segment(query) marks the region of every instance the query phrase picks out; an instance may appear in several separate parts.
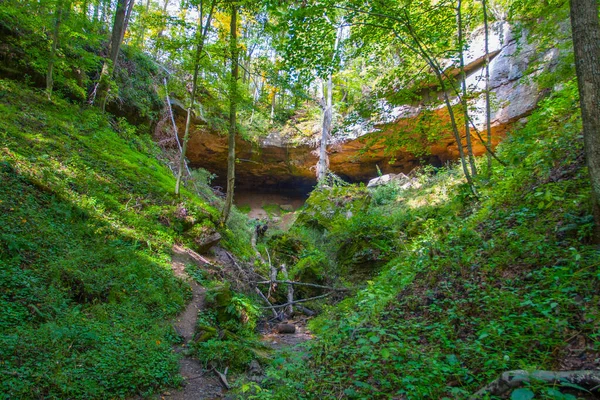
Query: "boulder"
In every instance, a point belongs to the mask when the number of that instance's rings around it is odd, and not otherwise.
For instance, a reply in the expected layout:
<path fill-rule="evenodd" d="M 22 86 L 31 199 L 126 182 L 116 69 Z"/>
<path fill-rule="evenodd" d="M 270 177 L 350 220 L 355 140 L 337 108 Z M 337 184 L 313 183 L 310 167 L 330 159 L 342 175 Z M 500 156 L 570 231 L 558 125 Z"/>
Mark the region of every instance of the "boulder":
<path fill-rule="evenodd" d="M 369 188 L 373 188 L 377 187 L 391 184 L 395 184 L 400 189 L 404 190 L 415 187 L 421 186 L 417 179 L 408 176 L 402 173 L 398 174 L 387 174 L 370 180 L 367 186 Z"/>
<path fill-rule="evenodd" d="M 280 209 L 287 212 L 293 212 L 294 210 L 293 206 L 289 204 L 283 204 L 285 205 L 280 205 Z"/>
<path fill-rule="evenodd" d="M 208 250 L 219 243 L 221 239 L 221 235 L 216 231 L 209 234 L 199 236 L 194 239 L 197 247 L 198 252 L 202 254 L 208 252 Z"/>

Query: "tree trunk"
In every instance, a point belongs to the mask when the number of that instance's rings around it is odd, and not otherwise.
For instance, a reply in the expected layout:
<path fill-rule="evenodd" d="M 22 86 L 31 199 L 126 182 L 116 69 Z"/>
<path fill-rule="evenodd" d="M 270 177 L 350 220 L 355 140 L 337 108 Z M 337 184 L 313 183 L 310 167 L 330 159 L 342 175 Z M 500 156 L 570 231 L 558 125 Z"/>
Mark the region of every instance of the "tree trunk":
<path fill-rule="evenodd" d="M 551 385 L 558 385 L 566 383 L 577 386 L 590 391 L 597 390 L 600 385 L 600 372 L 596 370 L 562 371 L 547 371 L 539 370 L 533 371 L 515 370 L 502 373 L 498 378 L 471 396 L 470 395 L 469 400 L 478 400 L 490 398 L 492 396 L 504 397 L 517 388 L 531 382 L 541 382 Z"/>
<path fill-rule="evenodd" d="M 414 46 L 407 44 L 396 32 L 396 37 L 400 39 L 402 43 L 406 45 L 414 52 L 423 58 L 433 71 L 436 77 L 444 98 L 444 101 L 450 117 L 452 131 L 457 144 L 463 172 L 472 192 L 476 196 L 478 196 L 477 191 L 465 159 L 465 155 L 459 130 L 456 121 L 455 115 L 449 97 L 444 77 L 443 76 L 443 69 L 439 64 L 430 54 L 425 46 L 421 42 L 418 36 L 414 31 L 407 16 L 405 21 L 408 32 L 414 43 Z"/>
<path fill-rule="evenodd" d="M 485 93 L 486 115 L 486 129 L 487 135 L 486 139 L 487 143 L 487 157 L 488 177 L 491 177 L 492 173 L 492 157 L 493 155 L 491 151 L 492 147 L 491 118 L 490 89 L 490 75 L 489 66 L 490 62 L 489 51 L 489 31 L 487 9 L 487 0 L 482 0 L 484 27 L 485 65 Z"/>
<path fill-rule="evenodd" d="M 595 231 L 596 242 L 600 242 L 600 101 L 600 26 L 598 14 L 598 5 L 597 0 L 571 0 L 571 21 L 576 70 L 578 81 L 583 126 L 584 146 L 592 190 L 592 209 L 596 224 Z"/>
<path fill-rule="evenodd" d="M 323 111 L 322 134 L 320 143 L 319 160 L 317 166 L 317 179 L 319 183 L 323 182 L 328 173 L 329 163 L 327 152 L 327 146 L 332 129 L 333 107 L 332 99 L 333 93 L 332 73 L 328 73 L 327 86 L 327 92 L 323 104 Z M 337 29 L 333 52 L 332 62 L 334 62 L 337 55 L 338 48 L 341 40 L 341 37 L 344 24 L 343 18 Z"/>
<path fill-rule="evenodd" d="M 175 190 L 175 195 L 180 196 L 180 187 L 184 169 L 185 167 L 185 156 L 189 139 L 190 128 L 197 87 L 197 82 L 199 71 L 199 65 L 203 49 L 209 26 L 210 26 L 213 12 L 216 1 L 212 1 L 211 8 L 204 26 L 203 28 L 202 13 L 200 12 L 198 28 L 200 35 L 197 39 L 195 59 L 194 62 L 194 70 L 191 95 L 190 100 L 190 104 L 187 110 L 187 115 L 183 143 L 177 175 Z"/>
<path fill-rule="evenodd" d="M 141 18 L 141 23 L 139 37 L 138 41 L 138 45 L 143 51 L 145 47 L 144 44 L 145 38 L 146 24 L 146 20 L 148 17 L 150 5 L 150 0 L 147 0 L 145 6 L 144 13 L 139 15 L 138 18 Z"/>
<path fill-rule="evenodd" d="M 458 0 L 457 7 L 457 16 L 458 38 L 461 85 L 462 90 L 461 101 L 464 117 L 464 122 L 466 141 L 467 154 L 468 156 L 472 176 L 476 176 L 477 172 L 473 152 L 469 122 L 469 117 L 467 95 L 466 77 L 464 61 L 464 40 L 462 14 L 462 0 Z"/>
<path fill-rule="evenodd" d="M 229 127 L 228 150 L 227 192 L 221 222 L 224 226 L 228 220 L 233 201 L 235 180 L 235 146 L 236 124 L 237 90 L 237 82 L 239 73 L 238 62 L 237 35 L 237 5 L 232 5 L 230 29 L 231 76 L 230 83 L 230 104 Z"/>
<path fill-rule="evenodd" d="M 319 159 L 317 167 L 317 179 L 319 183 L 323 183 L 327 174 L 328 168 L 327 144 L 330 136 L 332 121 L 332 93 L 333 91 L 332 74 L 330 73 L 327 80 L 327 86 L 324 95 L 323 107 L 324 107 L 323 113 L 322 132 L 320 143 Z"/>
<path fill-rule="evenodd" d="M 63 0 L 58 0 L 55 13 L 55 22 L 52 39 L 52 43 L 47 72 L 46 81 L 46 89 L 48 100 L 52 100 L 51 99 L 53 88 L 53 70 L 55 62 L 56 57 L 56 53 L 59 40 L 60 26 L 62 22 L 63 14 L 64 10 L 63 9 L 64 5 Z"/>
<path fill-rule="evenodd" d="M 108 59 L 105 59 L 96 93 L 96 99 L 92 100 L 96 104 L 104 111 L 107 103 L 109 88 L 109 82 L 113 75 L 116 65 L 120 48 L 125 32 L 127 25 L 127 18 L 130 17 L 133 0 L 118 0 L 116 13 L 115 14 L 109 47 Z"/>

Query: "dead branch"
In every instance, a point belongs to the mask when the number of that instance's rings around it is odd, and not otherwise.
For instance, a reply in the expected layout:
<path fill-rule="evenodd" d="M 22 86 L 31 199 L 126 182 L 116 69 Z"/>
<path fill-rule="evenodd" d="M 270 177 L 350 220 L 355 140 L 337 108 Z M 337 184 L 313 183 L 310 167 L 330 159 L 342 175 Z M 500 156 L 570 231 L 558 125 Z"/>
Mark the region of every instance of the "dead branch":
<path fill-rule="evenodd" d="M 600 389 L 600 371 L 596 370 L 564 371 L 547 371 L 539 370 L 530 372 L 523 370 L 515 370 L 502 373 L 498 378 L 471 396 L 469 400 L 476 400 L 493 396 L 502 396 L 515 389 L 527 382 L 534 381 L 544 382 L 550 384 L 557 384 L 566 383 L 579 386 L 591 391 Z"/>
<path fill-rule="evenodd" d="M 269 307 L 260 307 L 263 309 L 269 309 L 273 308 L 273 309 L 286 307 L 292 304 L 296 304 L 310 301 L 319 299 L 324 298 L 332 294 L 332 292 L 322 295 L 313 297 L 305 299 L 296 300 L 290 303 L 290 302 L 284 304 L 271 306 Z"/>
<path fill-rule="evenodd" d="M 218 370 L 214 369 L 214 370 L 218 377 L 221 383 L 225 389 L 229 390 L 230 388 L 230 386 L 227 380 L 226 373 L 227 375 L 228 369 L 227 367 L 224 372 L 225 373 L 220 373 Z"/>
<path fill-rule="evenodd" d="M 293 315 L 294 309 L 293 311 L 294 297 L 294 289 L 293 285 L 288 283 L 287 286 L 287 296 L 288 306 L 286 307 L 284 312 L 286 316 L 290 316 Z M 282 264 L 281 267 L 282 274 L 285 279 L 286 280 L 290 279 L 289 278 L 287 270 L 285 264 Z"/>
<path fill-rule="evenodd" d="M 273 305 L 268 299 L 257 286 L 256 288 L 255 286 L 255 290 L 258 295 L 263 299 L 268 306 L 272 307 Z M 272 311 L 274 318 L 279 318 L 279 316 L 273 307 Z"/>
<path fill-rule="evenodd" d="M 256 282 L 254 283 L 261 284 L 269 284 L 273 283 L 293 285 L 304 286 L 319 288 L 331 290 L 336 291 L 350 291 L 350 289 L 346 288 L 338 288 L 334 287 L 315 284 L 300 282 L 285 280 L 272 280 L 268 281 L 262 281 Z"/>

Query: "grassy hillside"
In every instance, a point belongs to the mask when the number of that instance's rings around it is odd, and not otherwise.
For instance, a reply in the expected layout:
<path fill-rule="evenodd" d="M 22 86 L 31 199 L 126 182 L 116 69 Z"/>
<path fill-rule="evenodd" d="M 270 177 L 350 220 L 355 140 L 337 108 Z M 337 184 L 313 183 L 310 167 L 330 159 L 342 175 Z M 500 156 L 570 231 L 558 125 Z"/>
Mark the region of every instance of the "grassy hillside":
<path fill-rule="evenodd" d="M 425 172 L 419 178 L 423 187 L 404 191 L 390 185 L 368 194 L 366 188 L 333 186 L 313 193 L 299 225 L 270 243 L 283 258 L 289 248 L 301 249 L 302 256 L 294 260 L 294 270 L 306 271 L 306 264 L 337 281 L 345 278 L 365 287 L 312 322 L 319 339 L 308 345 L 306 355 L 283 354 L 268 372 L 269 378 L 252 398 L 305 399 L 369 398 L 384 399 L 464 399 L 504 371 L 516 369 L 578 370 L 600 368 L 600 251 L 589 243 L 592 224 L 589 203 L 589 183 L 583 160 L 581 131 L 575 82 L 569 82 L 541 104 L 539 109 L 499 147 L 499 155 L 509 166 L 495 165 L 492 178 L 479 177 L 480 199 L 472 198 L 458 169 L 442 170 L 433 175 Z M 520 393 L 524 398 L 563 399 L 576 397 L 559 392 L 563 388 L 539 385 L 530 386 Z M 366 282 L 369 273 L 376 276 Z"/>
<path fill-rule="evenodd" d="M 174 277 L 170 268 L 170 249 L 175 241 L 193 246 L 196 238 L 214 230 L 219 211 L 186 191 L 180 200 L 173 197 L 174 181 L 171 171 L 157 160 L 158 151 L 147 134 L 143 135 L 122 119 L 114 121 L 92 109 L 71 104 L 62 100 L 48 102 L 42 94 L 8 80 L 0 81 L 0 268 L 0 398 L 122 398 L 135 394 L 146 395 L 158 389 L 178 384 L 178 367 L 170 346 L 179 338 L 167 321 L 180 311 L 190 293 L 189 286 Z M 224 245 L 242 255 L 249 252 L 249 234 L 243 227 L 221 230 Z"/>

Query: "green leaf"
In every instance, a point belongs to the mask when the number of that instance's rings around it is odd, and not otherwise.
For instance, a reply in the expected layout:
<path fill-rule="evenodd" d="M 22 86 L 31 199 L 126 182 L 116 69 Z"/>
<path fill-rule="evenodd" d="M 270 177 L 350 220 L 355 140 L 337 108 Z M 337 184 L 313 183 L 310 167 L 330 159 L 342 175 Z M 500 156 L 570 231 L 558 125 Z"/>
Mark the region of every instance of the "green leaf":
<path fill-rule="evenodd" d="M 378 336 L 373 336 L 369 338 L 372 343 L 378 343 L 380 341 L 380 337 Z"/>
<path fill-rule="evenodd" d="M 389 358 L 391 354 L 389 350 L 385 348 L 381 350 L 381 356 L 383 359 L 387 359 Z"/>
<path fill-rule="evenodd" d="M 513 400 L 530 400 L 534 398 L 534 394 L 531 390 L 520 388 L 522 389 L 517 389 L 512 392 L 510 399 Z"/>
<path fill-rule="evenodd" d="M 560 385 L 564 387 L 568 387 L 572 388 L 589 393 L 590 393 L 588 390 L 576 384 L 575 384 L 568 382 L 560 382 Z"/>

